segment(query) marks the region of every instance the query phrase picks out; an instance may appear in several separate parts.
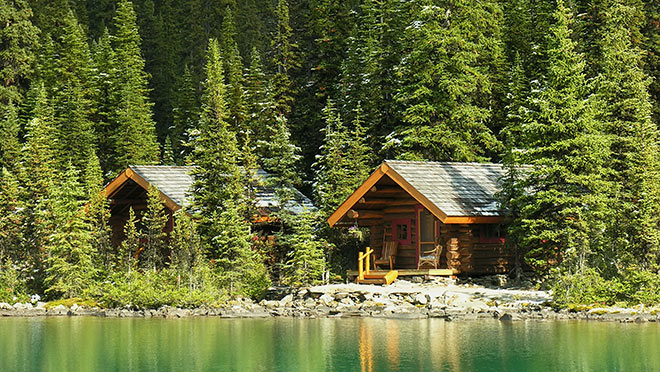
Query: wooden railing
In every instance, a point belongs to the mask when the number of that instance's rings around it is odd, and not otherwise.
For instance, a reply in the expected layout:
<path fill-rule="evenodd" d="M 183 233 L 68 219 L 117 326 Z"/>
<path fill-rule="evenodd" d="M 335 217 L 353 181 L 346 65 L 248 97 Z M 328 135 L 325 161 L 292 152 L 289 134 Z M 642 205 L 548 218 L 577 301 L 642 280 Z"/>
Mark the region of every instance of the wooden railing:
<path fill-rule="evenodd" d="M 375 251 L 369 247 L 367 247 L 364 252 L 359 252 L 358 265 L 358 280 L 363 280 L 365 274 L 369 275 L 370 269 L 371 254 Z"/>

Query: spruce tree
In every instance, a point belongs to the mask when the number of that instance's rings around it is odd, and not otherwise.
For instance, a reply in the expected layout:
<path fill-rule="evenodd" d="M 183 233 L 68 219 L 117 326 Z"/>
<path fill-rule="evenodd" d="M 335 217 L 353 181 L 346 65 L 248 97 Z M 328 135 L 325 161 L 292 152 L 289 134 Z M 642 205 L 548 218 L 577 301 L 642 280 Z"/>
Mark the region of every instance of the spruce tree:
<path fill-rule="evenodd" d="M 5 168 L 13 172 L 17 171 L 19 163 L 21 145 L 19 139 L 19 134 L 20 126 L 17 107 L 11 102 L 4 107 L 4 111 L 0 115 L 0 169 Z"/>
<path fill-rule="evenodd" d="M 50 193 L 59 181 L 59 172 L 56 163 L 56 151 L 54 147 L 57 142 L 54 114 L 51 104 L 47 98 L 45 89 L 42 84 L 32 88 L 36 99 L 35 106 L 30 120 L 27 124 L 26 142 L 21 153 L 24 170 L 20 174 L 24 194 L 22 198 L 25 202 L 25 222 L 23 226 L 23 235 L 28 265 L 35 270 L 34 281 L 32 285 L 34 290 L 41 291 L 45 246 L 49 239 L 49 234 L 54 231 Z"/>
<path fill-rule="evenodd" d="M 229 121 L 235 133 L 240 133 L 245 131 L 246 110 L 244 98 L 243 68 L 243 64 L 236 41 L 236 32 L 233 13 L 230 7 L 227 7 L 225 13 L 222 24 L 221 43 L 221 50 L 223 58 L 223 67 L 225 72 L 226 78 L 228 101 L 228 107 L 230 115 Z"/>
<path fill-rule="evenodd" d="M 204 263 L 204 258 L 203 245 L 200 237 L 197 233 L 197 227 L 195 221 L 189 216 L 187 212 L 182 209 L 175 213 L 174 218 L 174 227 L 171 238 L 171 267 L 175 269 L 178 275 L 179 281 L 181 276 L 188 276 L 189 289 L 193 289 L 196 285 L 194 272 Z"/>
<path fill-rule="evenodd" d="M 202 111 L 198 129 L 194 142 L 195 148 L 193 156 L 197 166 L 194 171 L 195 181 L 193 188 L 195 208 L 198 212 L 199 229 L 205 243 L 207 256 L 215 261 L 224 286 L 232 293 L 254 295 L 263 290 L 268 284 L 265 267 L 262 259 L 256 259 L 249 243 L 251 237 L 250 228 L 244 217 L 245 206 L 240 204 L 245 193 L 238 165 L 238 150 L 234 133 L 229 130 L 226 100 L 226 89 L 219 45 L 217 40 L 211 39 L 207 53 L 206 76 L 202 101 Z"/>
<path fill-rule="evenodd" d="M 197 93 L 194 87 L 191 72 L 186 64 L 183 74 L 177 82 L 177 91 L 175 95 L 175 101 L 173 105 L 173 126 L 169 133 L 171 137 L 174 160 L 177 165 L 183 165 L 190 156 L 191 150 L 190 145 L 190 133 L 195 127 L 196 122 L 199 118 L 199 106 L 197 100 Z"/>
<path fill-rule="evenodd" d="M 325 215 L 331 214 L 338 205 L 342 203 L 346 196 L 352 193 L 350 178 L 347 171 L 353 161 L 348 152 L 348 146 L 350 141 L 348 133 L 341 120 L 340 115 L 333 101 L 329 99 L 323 111 L 323 115 L 326 125 L 323 130 L 325 138 L 317 160 L 314 166 L 316 177 L 314 181 L 314 191 L 316 203 Z"/>
<path fill-rule="evenodd" d="M 251 54 L 251 58 L 249 67 L 245 75 L 245 93 L 244 97 L 247 115 L 246 120 L 246 125 L 252 133 L 253 139 L 256 143 L 267 140 L 267 131 L 266 127 L 269 119 L 268 115 L 274 111 L 274 105 L 270 103 L 270 96 L 268 88 L 268 81 L 263 69 L 261 58 L 256 48 L 254 48 Z"/>
<path fill-rule="evenodd" d="M 114 149 L 112 156 L 113 161 L 110 170 L 114 172 L 121 171 L 131 164 L 153 164 L 158 162 L 160 152 L 156 137 L 155 126 L 151 111 L 152 105 L 149 101 L 148 95 L 147 76 L 144 69 L 145 63 L 140 50 L 141 41 L 136 22 L 136 15 L 131 2 L 127 0 L 120 0 L 117 5 L 117 10 L 114 19 L 114 37 L 117 66 L 116 86 L 119 92 L 119 101 L 117 105 L 115 115 L 118 125 L 113 135 Z"/>
<path fill-rule="evenodd" d="M 285 237 L 285 244 L 289 245 L 290 249 L 284 269 L 284 274 L 283 283 L 296 287 L 316 285 L 321 283 L 326 269 L 325 261 L 324 248 L 325 244 L 315 233 L 314 225 L 316 218 L 313 212 L 305 211 L 294 219 L 295 223 L 292 224 L 292 232 Z"/>
<path fill-rule="evenodd" d="M 86 220 L 84 206 L 86 194 L 79 182 L 79 175 L 75 167 L 70 165 L 65 173 L 61 185 L 52 192 L 53 214 L 53 229 L 49 232 L 52 234 L 46 246 L 48 255 L 46 273 L 47 273 L 46 282 L 48 286 L 46 293 L 59 293 L 67 298 L 81 297 L 85 289 L 90 286 L 96 273 L 95 260 L 96 251 L 92 244 L 89 225 Z"/>
<path fill-rule="evenodd" d="M 282 114 L 275 117 L 275 126 L 270 129 L 270 134 L 268 142 L 263 142 L 259 144 L 265 154 L 262 160 L 264 169 L 272 175 L 266 182 L 275 189 L 275 193 L 278 200 L 280 210 L 280 214 L 285 213 L 288 205 L 294 197 L 293 188 L 300 185 L 301 181 L 298 170 L 301 157 L 299 156 L 300 149 L 292 143 L 291 136 L 286 119 Z"/>
<path fill-rule="evenodd" d="M 600 74 L 597 79 L 597 91 L 603 107 L 603 119 L 606 124 L 606 130 L 612 137 L 612 160 L 610 164 L 613 180 L 620 187 L 615 196 L 617 200 L 616 209 L 619 213 L 611 228 L 614 232 L 612 244 L 616 245 L 625 264 L 639 262 L 644 267 L 660 268 L 660 218 L 656 212 L 660 204 L 660 169 L 657 139 L 660 135 L 652 117 L 653 106 L 648 91 L 650 80 L 643 71 L 643 55 L 639 47 L 634 45 L 632 39 L 636 34 L 631 19 L 639 10 L 627 5 L 625 1 L 613 0 L 608 2 L 607 18 L 602 31 L 603 37 L 601 41 Z"/>
<path fill-rule="evenodd" d="M 500 144 L 489 126 L 492 116 L 492 106 L 494 81 L 500 70 L 503 60 L 503 51 L 501 41 L 501 11 L 497 3 L 492 1 L 449 1 L 445 7 L 434 6 L 433 1 L 418 1 L 417 17 L 406 31 L 406 57 L 402 61 L 400 68 L 404 83 L 396 98 L 405 107 L 403 123 L 388 140 L 385 147 L 390 153 L 403 158 L 436 160 L 475 161 L 487 159 L 489 154 L 499 150 Z"/>
<path fill-rule="evenodd" d="M 124 238 L 119 247 L 118 265 L 121 271 L 130 275 L 131 271 L 137 267 L 135 257 L 139 252 L 141 248 L 140 237 L 140 233 L 137 226 L 138 220 L 132 207 L 129 208 L 129 217 L 124 226 Z"/>
<path fill-rule="evenodd" d="M 22 226 L 24 218 L 23 209 L 23 204 L 20 197 L 20 192 L 18 179 L 4 167 L 0 169 L 0 261 L 4 262 L 8 258 L 17 261 L 26 260 L 24 254 L 20 249 L 23 243 L 23 236 Z"/>
<path fill-rule="evenodd" d="M 62 32 L 56 44 L 57 51 L 56 68 L 56 83 L 50 87 L 53 100 L 58 139 L 57 145 L 59 166 L 63 168 L 69 161 L 78 169 L 80 177 L 86 177 L 94 169 L 87 169 L 88 159 L 96 153 L 96 143 L 93 125 L 90 119 L 91 111 L 91 58 L 85 34 L 77 21 L 73 12 L 69 11 L 63 21 Z M 70 151 L 75 148 L 75 152 Z"/>
<path fill-rule="evenodd" d="M 143 250 L 140 252 L 141 266 L 146 269 L 155 271 L 162 266 L 162 257 L 166 244 L 167 235 L 164 230 L 168 221 L 168 216 L 160 196 L 160 192 L 154 185 L 148 190 L 147 201 L 147 208 L 141 220 L 143 226 L 143 230 L 141 236 Z"/>
<path fill-rule="evenodd" d="M 33 12 L 26 0 L 1 0 L 0 5 L 0 49 L 0 103 L 0 108 L 5 111 L 5 107 L 10 101 L 20 105 L 27 87 L 27 83 L 33 72 L 35 56 L 39 41 L 39 29 L 32 24 Z"/>
<path fill-rule="evenodd" d="M 520 133 L 519 147 L 511 146 L 507 160 L 510 172 L 523 173 L 517 180 L 505 183 L 507 193 L 512 198 L 510 206 L 514 219 L 509 229 L 509 235 L 511 242 L 527 253 L 527 262 L 536 268 L 544 270 L 551 264 L 563 261 L 563 267 L 573 272 L 582 271 L 594 263 L 592 254 L 602 252 L 605 222 L 609 216 L 607 205 L 608 195 L 613 185 L 606 180 L 608 157 L 608 139 L 601 133 L 602 127 L 596 116 L 594 101 L 588 98 L 589 91 L 584 71 L 585 67 L 584 57 L 578 53 L 576 44 L 572 39 L 573 18 L 571 10 L 566 8 L 560 0 L 554 15 L 555 21 L 547 38 L 548 74 L 541 89 L 529 100 L 534 104 L 533 113 L 521 127 L 516 120 L 510 123 L 512 133 Z"/>
<path fill-rule="evenodd" d="M 116 56 L 111 44 L 111 37 L 107 28 L 105 28 L 101 36 L 93 46 L 92 50 L 93 70 L 92 79 L 90 84 L 92 89 L 91 100 L 94 103 L 91 118 L 94 124 L 94 129 L 101 168 L 103 169 L 104 175 L 108 175 L 114 156 L 113 151 L 113 139 L 116 129 L 119 125 L 116 115 L 116 111 L 119 100 L 119 91 L 115 77 L 117 76 Z"/>
<path fill-rule="evenodd" d="M 296 53 L 297 45 L 292 40 L 293 31 L 290 24 L 289 13 L 289 6 L 287 0 L 278 0 L 275 13 L 277 20 L 277 25 L 271 43 L 271 49 L 273 53 L 272 63 L 275 67 L 275 73 L 272 78 L 273 96 L 277 114 L 288 116 L 291 110 L 296 90 L 293 85 L 291 75 L 294 69 L 301 66 Z"/>

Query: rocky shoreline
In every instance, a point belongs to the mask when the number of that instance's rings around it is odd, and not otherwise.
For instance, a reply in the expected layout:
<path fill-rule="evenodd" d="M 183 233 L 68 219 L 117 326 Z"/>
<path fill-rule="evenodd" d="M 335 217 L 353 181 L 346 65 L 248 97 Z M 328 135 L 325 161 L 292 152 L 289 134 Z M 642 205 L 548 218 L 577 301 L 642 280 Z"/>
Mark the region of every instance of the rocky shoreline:
<path fill-rule="evenodd" d="M 219 307 L 209 308 L 184 309 L 166 306 L 156 309 L 103 309 L 95 307 L 59 306 L 51 307 L 41 301 L 36 304 L 14 304 L 0 303 L 0 317 L 81 316 L 133 318 L 181 318 L 207 316 L 226 318 L 254 318 L 287 317 L 299 318 L 350 317 L 365 317 L 395 319 L 414 319 L 437 318 L 449 321 L 492 319 L 504 321 L 539 320 L 588 320 L 645 323 L 660 321 L 660 307 L 650 308 L 639 306 L 633 308 L 593 307 L 586 306 L 575 309 L 555 309 L 550 306 L 551 294 L 545 291 L 486 287 L 472 284 L 457 284 L 451 280 L 426 283 L 413 283 L 401 280 L 388 287 L 350 284 L 327 285 L 301 289 L 294 292 L 284 289 L 271 291 L 267 299 L 257 303 L 243 299 L 233 300 Z"/>

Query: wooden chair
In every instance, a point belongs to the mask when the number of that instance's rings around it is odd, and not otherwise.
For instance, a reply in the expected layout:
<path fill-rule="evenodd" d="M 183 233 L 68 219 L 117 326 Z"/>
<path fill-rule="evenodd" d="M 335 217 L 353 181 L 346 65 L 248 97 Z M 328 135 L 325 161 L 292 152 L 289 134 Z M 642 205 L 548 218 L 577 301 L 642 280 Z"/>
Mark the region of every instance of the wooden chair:
<path fill-rule="evenodd" d="M 437 244 L 434 249 L 427 251 L 423 251 L 420 256 L 418 263 L 417 269 L 419 269 L 424 265 L 429 265 L 436 269 L 438 268 L 442 251 L 442 245 Z"/>
<path fill-rule="evenodd" d="M 398 241 L 387 241 L 383 243 L 382 250 L 380 256 L 374 255 L 374 268 L 376 268 L 380 265 L 389 265 L 390 270 L 393 270 L 396 256 L 398 247 Z"/>

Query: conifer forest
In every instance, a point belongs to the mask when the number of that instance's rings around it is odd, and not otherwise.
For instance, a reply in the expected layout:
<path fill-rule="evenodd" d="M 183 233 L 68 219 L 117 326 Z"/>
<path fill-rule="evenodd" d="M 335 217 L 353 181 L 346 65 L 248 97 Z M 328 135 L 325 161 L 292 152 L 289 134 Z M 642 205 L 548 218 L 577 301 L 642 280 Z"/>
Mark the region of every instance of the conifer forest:
<path fill-rule="evenodd" d="M 553 291 L 557 303 L 660 304 L 660 2 L 653 0 L 0 0 L 0 303 L 37 295 L 45 299 L 79 298 L 110 306 L 195 306 L 223 301 L 233 296 L 259 298 L 272 283 L 300 286 L 333 280 L 355 261 L 365 231 L 329 229 L 326 219 L 384 159 L 502 163 L 508 171 L 499 198 L 510 219 L 506 245 L 519 258 L 516 273 L 531 272 Z M 134 165 L 194 165 L 193 206 L 175 214 L 172 234 L 162 233 L 167 218 L 155 187 L 145 210 L 132 211 L 120 245 L 112 244 L 108 201 L 101 193 L 104 185 L 129 166 Z M 257 239 L 249 221 L 254 212 L 254 176 L 259 167 L 270 173 L 281 206 L 291 202 L 293 186 L 312 199 L 317 208 L 297 215 L 281 210 L 274 243 Z"/>

